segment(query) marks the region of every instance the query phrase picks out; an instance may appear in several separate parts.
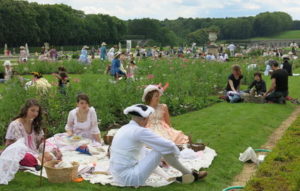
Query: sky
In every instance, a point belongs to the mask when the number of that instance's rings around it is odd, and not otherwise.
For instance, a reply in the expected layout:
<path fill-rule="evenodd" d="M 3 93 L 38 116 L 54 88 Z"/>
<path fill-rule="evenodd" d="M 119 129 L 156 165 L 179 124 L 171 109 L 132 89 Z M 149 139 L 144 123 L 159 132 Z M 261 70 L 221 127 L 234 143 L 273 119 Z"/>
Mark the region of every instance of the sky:
<path fill-rule="evenodd" d="M 36 2 L 42 4 L 52 4 L 61 3 L 69 5 L 75 9 L 83 11 L 88 14 L 98 14 L 96 13 L 107 14 L 117 17 L 124 20 L 139 18 L 153 18 L 161 20 L 168 19 L 175 19 L 179 17 L 189 18 L 190 17 L 197 17 L 201 18 L 212 17 L 216 18 L 247 16 L 254 16 L 262 12 L 271 11 L 269 12 L 278 11 L 288 12 L 293 18 L 295 20 L 300 20 L 300 0 L 27 0 L 30 2 Z"/>

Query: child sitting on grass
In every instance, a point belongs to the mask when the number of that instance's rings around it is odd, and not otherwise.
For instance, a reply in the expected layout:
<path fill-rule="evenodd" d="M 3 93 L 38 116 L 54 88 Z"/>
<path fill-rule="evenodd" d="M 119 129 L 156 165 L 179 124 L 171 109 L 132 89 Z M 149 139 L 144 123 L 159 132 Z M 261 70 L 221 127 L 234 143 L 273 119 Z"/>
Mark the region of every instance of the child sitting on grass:
<path fill-rule="evenodd" d="M 260 72 L 256 72 L 255 74 L 254 72 L 254 80 L 249 87 L 249 90 L 248 90 L 251 95 L 264 95 L 264 94 L 266 91 L 266 84 L 264 80 L 263 81 L 262 76 Z"/>

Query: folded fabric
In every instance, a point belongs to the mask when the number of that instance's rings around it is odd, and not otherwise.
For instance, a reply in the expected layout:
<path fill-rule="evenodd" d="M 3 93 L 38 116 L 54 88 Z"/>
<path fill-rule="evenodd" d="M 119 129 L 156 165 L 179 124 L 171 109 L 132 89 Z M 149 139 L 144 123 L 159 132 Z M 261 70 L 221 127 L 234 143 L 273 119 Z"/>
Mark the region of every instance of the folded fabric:
<path fill-rule="evenodd" d="M 24 157 L 20 162 L 19 164 L 23 166 L 32 167 L 36 167 L 38 165 L 38 161 L 37 160 L 32 154 L 28 153 L 26 153 Z"/>
<path fill-rule="evenodd" d="M 53 167 L 57 168 L 71 168 L 74 166 L 69 162 L 62 161 L 60 162 Z"/>
<path fill-rule="evenodd" d="M 24 157 L 29 150 L 28 147 L 26 147 L 24 138 L 22 138 L 17 141 L 6 148 L 2 153 L 0 157 L 0 185 L 2 184 L 6 184 L 6 185 L 12 180 L 19 169 L 20 165 L 19 163 Z"/>
<path fill-rule="evenodd" d="M 198 154 L 195 152 L 193 151 L 195 150 L 189 149 L 185 149 L 181 151 L 180 154 L 180 158 L 185 159 L 196 159 L 198 158 Z"/>
<path fill-rule="evenodd" d="M 83 154 L 91 155 L 91 152 L 90 154 L 89 150 L 87 146 L 80 146 L 75 150 Z"/>

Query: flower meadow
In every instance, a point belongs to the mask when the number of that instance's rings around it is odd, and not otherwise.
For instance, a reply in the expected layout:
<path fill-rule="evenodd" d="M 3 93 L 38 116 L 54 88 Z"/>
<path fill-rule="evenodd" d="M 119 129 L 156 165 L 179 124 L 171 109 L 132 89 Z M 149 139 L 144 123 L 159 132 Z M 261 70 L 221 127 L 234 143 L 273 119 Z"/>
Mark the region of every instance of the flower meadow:
<path fill-rule="evenodd" d="M 66 91 L 66 95 L 60 94 L 57 86 L 52 82 L 55 85 L 45 94 L 41 94 L 34 89 L 24 90 L 24 83 L 17 76 L 7 84 L 1 92 L 0 107 L 0 126 L 1 142 L 3 140 L 7 127 L 13 117 L 16 116 L 21 106 L 27 98 L 35 98 L 39 99 L 44 109 L 44 117 L 45 121 L 44 126 L 47 130 L 49 136 L 59 132 L 63 132 L 68 114 L 68 112 L 76 106 L 76 95 L 79 93 L 87 93 L 90 97 L 91 105 L 96 108 L 100 128 L 104 130 L 116 123 L 123 124 L 129 120 L 123 113 L 123 109 L 131 104 L 142 103 L 141 99 L 144 87 L 149 84 L 169 83 L 169 87 L 161 98 L 163 103 L 167 104 L 172 115 L 179 115 L 188 112 L 198 110 L 218 102 L 218 92 L 225 88 L 231 65 L 238 64 L 243 68 L 244 84 L 249 84 L 253 78 L 252 76 L 255 71 L 264 68 L 264 62 L 261 58 L 255 59 L 251 58 L 243 59 L 237 59 L 233 61 L 224 63 L 212 62 L 196 59 L 165 58 L 156 60 L 148 59 L 137 61 L 138 70 L 135 79 L 122 80 L 115 82 L 111 76 L 104 73 L 106 67 L 109 63 L 104 61 L 94 60 L 91 65 L 84 65 L 80 64 L 76 61 L 67 61 L 51 63 L 41 62 L 33 62 L 16 66 L 13 69 L 19 74 L 29 74 L 30 72 L 37 71 L 46 74 L 50 74 L 56 71 L 59 66 L 63 66 L 68 70 L 69 74 L 81 74 L 72 77 Z M 258 69 L 247 70 L 247 65 L 257 63 Z"/>

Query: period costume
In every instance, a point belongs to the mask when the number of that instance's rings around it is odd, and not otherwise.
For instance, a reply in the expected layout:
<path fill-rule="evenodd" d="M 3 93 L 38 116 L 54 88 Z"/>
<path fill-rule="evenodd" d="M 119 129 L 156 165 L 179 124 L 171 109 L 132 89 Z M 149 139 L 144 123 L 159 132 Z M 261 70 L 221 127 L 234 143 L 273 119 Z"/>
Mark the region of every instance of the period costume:
<path fill-rule="evenodd" d="M 106 60 L 107 53 L 106 44 L 104 41 L 101 45 L 100 52 L 100 59 L 102 60 Z"/>
<path fill-rule="evenodd" d="M 11 66 L 11 62 L 8 60 L 7 59 L 4 63 L 5 71 L 4 80 L 6 81 L 11 79 L 13 75 L 13 71 Z"/>
<path fill-rule="evenodd" d="M 87 120 L 83 122 L 79 122 L 77 116 L 78 108 L 76 108 L 69 112 L 68 119 L 67 123 L 65 127 L 65 130 L 72 130 L 74 134 L 79 136 L 93 140 L 93 136 L 91 135 L 100 134 L 100 129 L 99 131 L 97 117 L 95 109 L 92 107 L 90 107 L 87 116 Z"/>
<path fill-rule="evenodd" d="M 81 53 L 79 59 L 80 62 L 86 64 L 90 64 L 90 61 L 88 57 L 88 53 L 87 49 L 90 48 L 88 46 L 84 46 L 81 51 Z"/>
<path fill-rule="evenodd" d="M 126 125 L 120 128 L 113 140 L 111 148 L 110 171 L 112 174 L 115 182 L 123 186 L 131 186 L 138 187 L 144 185 L 146 180 L 157 167 L 161 161 L 162 157 L 171 165 L 180 171 L 185 175 L 191 175 L 191 171 L 184 168 L 178 161 L 176 157 L 178 157 L 180 153 L 178 149 L 174 143 L 157 135 L 150 130 L 139 125 L 136 121 L 132 120 Z M 148 118 L 149 115 L 154 112 L 153 108 L 143 105 L 135 105 L 125 109 L 123 113 L 144 118 Z M 153 149 L 145 155 L 146 146 Z"/>
<path fill-rule="evenodd" d="M 172 141 L 176 144 L 184 144 L 188 143 L 189 139 L 182 131 L 179 131 L 171 127 L 170 126 L 165 120 L 165 115 L 168 115 L 168 110 L 167 105 L 163 104 L 159 104 L 155 109 L 154 107 L 155 110 L 152 115 L 150 115 L 148 123 L 146 127 L 150 129 L 157 134 L 167 139 Z M 145 88 L 142 100 L 145 101 L 145 98 L 148 93 L 152 91 L 158 91 L 162 96 L 163 92 L 163 88 L 160 88 L 160 86 L 154 85 L 150 85 Z"/>

